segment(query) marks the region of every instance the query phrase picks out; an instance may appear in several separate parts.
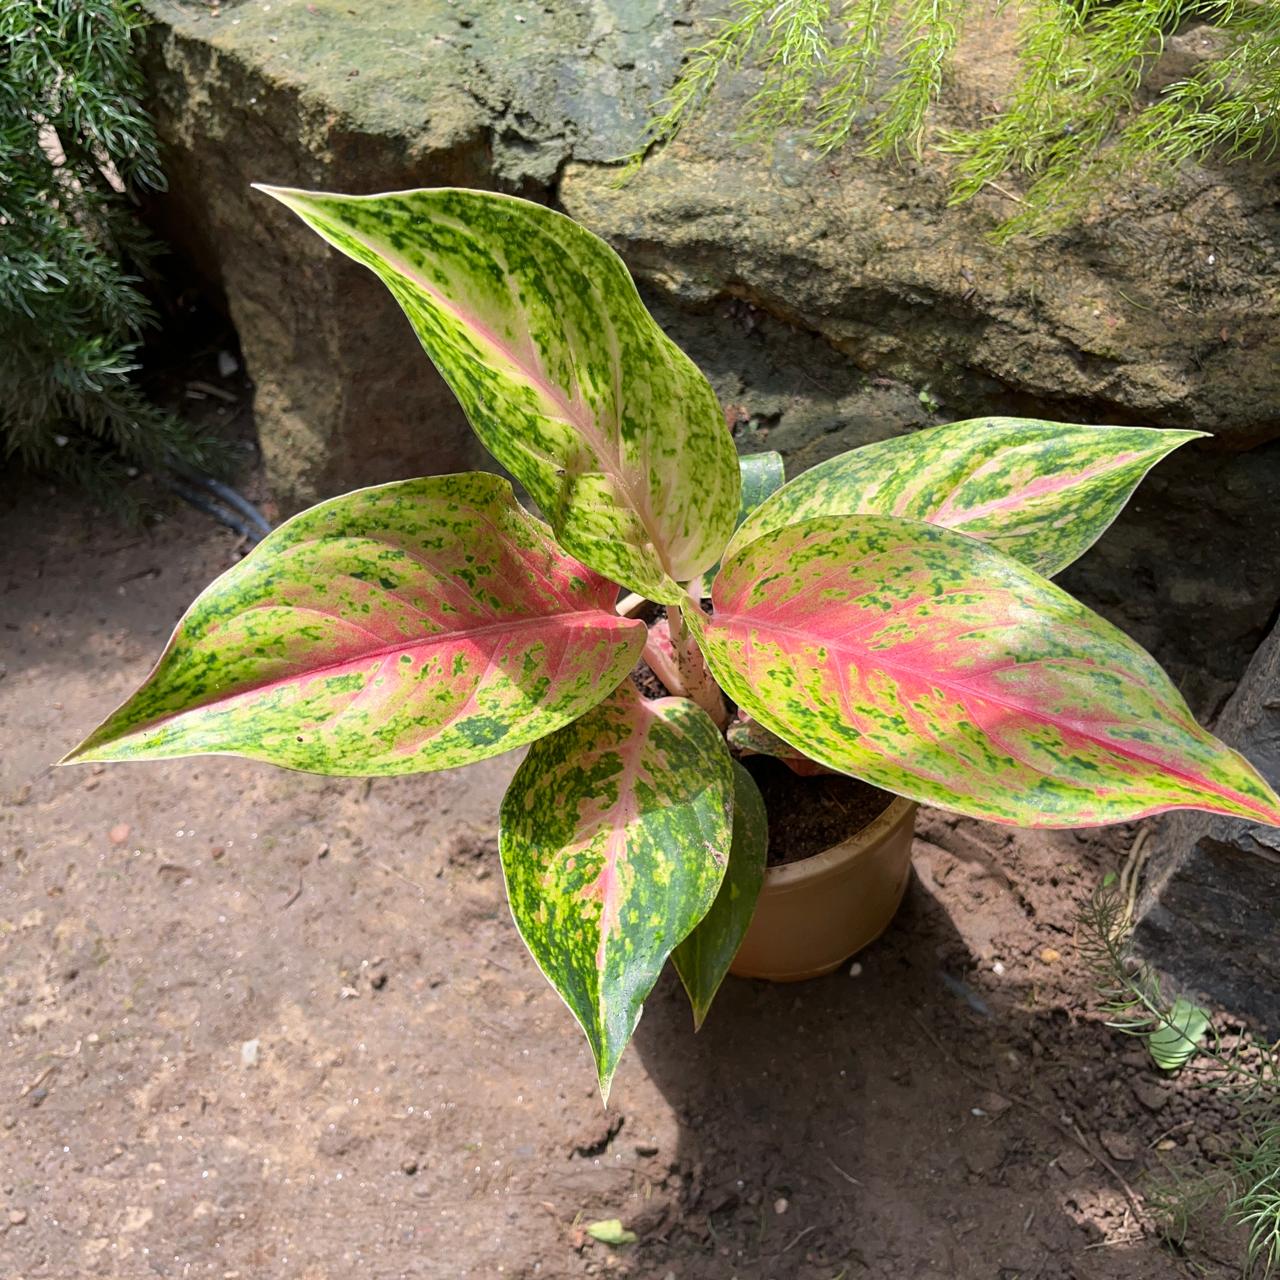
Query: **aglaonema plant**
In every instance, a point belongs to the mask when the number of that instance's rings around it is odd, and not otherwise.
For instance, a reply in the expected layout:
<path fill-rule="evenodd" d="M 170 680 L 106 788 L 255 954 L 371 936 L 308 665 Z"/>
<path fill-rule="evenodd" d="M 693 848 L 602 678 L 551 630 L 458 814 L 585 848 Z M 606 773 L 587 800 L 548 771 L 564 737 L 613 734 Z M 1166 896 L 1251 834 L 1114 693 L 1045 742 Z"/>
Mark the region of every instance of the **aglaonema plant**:
<path fill-rule="evenodd" d="M 605 1095 L 650 989 L 672 958 L 701 1022 L 744 934 L 764 875 L 767 830 L 761 795 L 727 743 L 856 776 L 897 794 L 1001 823 L 1062 827 L 1126 821 L 1172 808 L 1198 808 L 1280 826 L 1280 801 L 1253 767 L 1198 725 L 1163 670 L 1135 643 L 1048 580 L 1096 541 L 1153 463 L 1198 433 L 1001 419 L 964 421 L 857 449 L 785 483 L 777 455 L 739 459 L 709 383 L 648 315 L 620 258 L 569 218 L 514 197 L 449 188 L 360 197 L 263 188 L 388 285 L 489 451 L 526 489 L 542 518 L 522 508 L 507 480 L 483 472 L 407 480 L 338 496 L 289 520 L 195 600 L 145 683 L 67 758 L 114 762 L 223 752 L 330 775 L 393 775 L 455 767 L 532 743 L 502 802 L 500 855 L 514 920 L 533 957 L 587 1033 Z M 643 655 L 674 696 L 648 700 L 627 677 Z M 652 624 L 628 616 L 641 599 L 666 607 Z"/>

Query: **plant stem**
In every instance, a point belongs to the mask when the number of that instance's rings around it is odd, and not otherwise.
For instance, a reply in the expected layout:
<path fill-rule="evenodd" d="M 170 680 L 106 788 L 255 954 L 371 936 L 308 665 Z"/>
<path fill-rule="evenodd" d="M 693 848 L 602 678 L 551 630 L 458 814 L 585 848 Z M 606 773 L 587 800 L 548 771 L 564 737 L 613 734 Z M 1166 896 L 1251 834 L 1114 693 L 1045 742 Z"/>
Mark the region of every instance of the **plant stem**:
<path fill-rule="evenodd" d="M 642 655 L 643 659 L 670 693 L 677 696 L 688 696 L 666 620 L 660 620 L 650 625 Z"/>
<path fill-rule="evenodd" d="M 692 634 L 685 623 L 683 607 L 671 605 L 668 609 L 668 624 L 675 661 L 685 695 L 707 712 L 721 731 L 727 727 L 728 711 L 721 691 L 711 674 Z M 696 594 L 686 607 L 699 608 Z M 691 587 L 691 592 L 701 590 L 695 582 Z"/>

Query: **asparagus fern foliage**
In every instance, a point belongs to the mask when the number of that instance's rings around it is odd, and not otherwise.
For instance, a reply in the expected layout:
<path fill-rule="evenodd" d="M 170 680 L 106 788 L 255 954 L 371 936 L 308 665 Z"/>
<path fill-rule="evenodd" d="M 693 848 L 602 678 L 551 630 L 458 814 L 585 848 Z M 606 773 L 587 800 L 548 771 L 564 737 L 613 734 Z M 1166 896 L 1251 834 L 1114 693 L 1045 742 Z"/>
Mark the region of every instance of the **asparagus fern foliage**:
<path fill-rule="evenodd" d="M 708 101 L 723 77 L 749 64 L 759 69 L 760 83 L 738 124 L 745 138 L 763 140 L 793 128 L 823 152 L 853 142 L 875 156 L 919 156 L 927 144 L 957 157 L 952 201 L 961 203 L 1008 176 L 1025 180 L 1019 211 L 1002 225 L 997 236 L 1050 231 L 1078 215 L 1094 193 L 1140 176 L 1162 176 L 1188 158 L 1270 156 L 1280 141 L 1280 4 L 1270 0 L 1029 0 L 1022 7 L 1017 73 L 1006 97 L 988 120 L 966 131 L 929 133 L 928 122 L 958 44 L 967 34 L 979 38 L 989 11 L 970 0 L 737 0 L 690 52 L 680 77 L 654 111 L 645 143 L 629 160 L 630 176 L 650 148 L 667 144 Z M 1147 77 L 1172 33 L 1201 25 L 1214 49 L 1191 73 L 1153 93 L 1146 91 Z"/>

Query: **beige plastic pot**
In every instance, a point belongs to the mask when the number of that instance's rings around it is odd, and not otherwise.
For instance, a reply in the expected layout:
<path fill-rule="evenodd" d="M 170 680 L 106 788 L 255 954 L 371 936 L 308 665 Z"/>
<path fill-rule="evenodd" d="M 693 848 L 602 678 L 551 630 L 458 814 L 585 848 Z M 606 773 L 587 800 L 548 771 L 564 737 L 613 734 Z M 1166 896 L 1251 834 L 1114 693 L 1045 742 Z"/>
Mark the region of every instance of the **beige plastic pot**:
<path fill-rule="evenodd" d="M 783 982 L 801 980 L 828 974 L 883 933 L 901 902 L 910 873 L 912 841 L 917 804 L 899 797 L 876 819 L 847 840 L 807 859 L 768 869 L 754 916 L 729 972 L 735 975 Z"/>

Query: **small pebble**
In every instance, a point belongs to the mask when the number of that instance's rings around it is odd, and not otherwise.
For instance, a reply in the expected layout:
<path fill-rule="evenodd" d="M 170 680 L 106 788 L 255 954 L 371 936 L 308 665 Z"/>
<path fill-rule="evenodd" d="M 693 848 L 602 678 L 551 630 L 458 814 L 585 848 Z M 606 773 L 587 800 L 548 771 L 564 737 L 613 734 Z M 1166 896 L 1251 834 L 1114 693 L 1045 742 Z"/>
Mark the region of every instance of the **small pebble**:
<path fill-rule="evenodd" d="M 418 1172 L 419 1164 L 413 1157 L 407 1157 L 401 1163 L 400 1169 L 405 1175 L 412 1176 Z"/>
<path fill-rule="evenodd" d="M 28 1218 L 28 1212 L 24 1209 L 11 1209 L 8 1214 L 8 1221 L 11 1226 L 18 1226 L 24 1224 Z"/>
<path fill-rule="evenodd" d="M 995 961 L 992 966 L 992 971 L 998 976 L 1003 976 L 1006 972 L 1005 967 L 1001 961 Z"/>
<path fill-rule="evenodd" d="M 1051 947 L 1045 947 L 1039 954 L 1042 961 L 1047 964 L 1054 963 L 1061 959 L 1060 952 Z"/>
<path fill-rule="evenodd" d="M 1099 1139 L 1103 1147 L 1113 1159 L 1124 1161 L 1131 1161 L 1135 1159 L 1138 1153 L 1135 1143 L 1128 1135 L 1117 1131 L 1105 1130 L 1099 1134 Z"/>
<path fill-rule="evenodd" d="M 850 967 L 849 972 L 849 977 L 857 977 L 861 975 L 863 971 L 863 967 L 861 963 L 855 961 Z"/>
<path fill-rule="evenodd" d="M 782 1196 L 775 1200 L 773 1207 L 776 1215 L 783 1215 L 789 1210 L 789 1201 Z"/>
<path fill-rule="evenodd" d="M 250 1068 L 257 1065 L 259 1054 L 259 1040 L 255 1038 L 242 1043 L 240 1054 L 240 1061 L 242 1068 Z"/>

